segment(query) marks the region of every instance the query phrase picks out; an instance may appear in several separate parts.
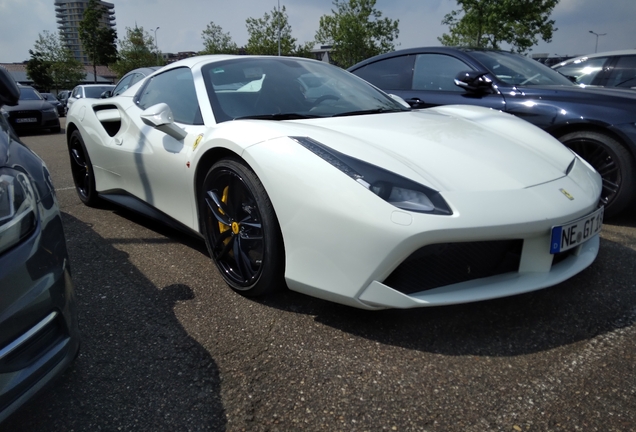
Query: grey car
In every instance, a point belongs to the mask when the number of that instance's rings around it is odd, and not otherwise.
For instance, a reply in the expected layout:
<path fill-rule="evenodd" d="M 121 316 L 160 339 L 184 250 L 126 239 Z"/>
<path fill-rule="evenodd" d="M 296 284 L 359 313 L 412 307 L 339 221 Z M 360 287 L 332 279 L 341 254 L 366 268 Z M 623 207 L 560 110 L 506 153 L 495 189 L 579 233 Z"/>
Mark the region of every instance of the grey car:
<path fill-rule="evenodd" d="M 56 96 L 51 93 L 40 93 L 44 99 L 56 108 L 59 117 L 63 117 L 65 114 L 64 106 L 62 104 L 56 97 Z"/>
<path fill-rule="evenodd" d="M 74 292 L 60 211 L 48 170 L 44 162 L 21 142 L 3 114 L 0 118 L 0 430 L 2 422 L 66 369 L 76 357 L 79 347 L 79 336 Z M 6 69 L 0 67 L 0 105 L 16 105 L 20 92 Z"/>
<path fill-rule="evenodd" d="M 636 90 L 636 49 L 627 50 L 607 52 L 591 54 L 567 60 L 551 67 L 578 84 L 629 89 Z"/>

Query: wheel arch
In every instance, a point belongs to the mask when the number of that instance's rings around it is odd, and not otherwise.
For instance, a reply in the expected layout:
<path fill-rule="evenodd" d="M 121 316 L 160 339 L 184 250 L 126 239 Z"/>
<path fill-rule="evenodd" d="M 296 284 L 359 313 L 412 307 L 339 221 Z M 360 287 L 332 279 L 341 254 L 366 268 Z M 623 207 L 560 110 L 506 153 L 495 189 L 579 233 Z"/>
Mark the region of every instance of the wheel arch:
<path fill-rule="evenodd" d="M 67 146 L 70 142 L 70 138 L 72 135 L 74 131 L 79 130 L 79 128 L 74 124 L 76 123 L 71 122 L 66 125 L 66 136 Z"/>
<path fill-rule="evenodd" d="M 624 148 L 628 150 L 631 155 L 635 163 L 636 161 L 636 143 L 631 143 L 629 139 L 617 130 L 602 125 L 585 123 L 587 124 L 578 124 L 573 124 L 563 125 L 557 128 L 548 130 L 549 133 L 558 139 L 570 133 L 579 132 L 593 132 L 606 135 L 620 143 Z"/>
<path fill-rule="evenodd" d="M 195 205 L 196 205 L 198 230 L 201 234 L 202 229 L 201 224 L 199 202 L 198 198 L 202 184 L 210 168 L 220 159 L 228 157 L 233 157 L 239 159 L 249 166 L 249 164 L 235 152 L 229 149 L 222 147 L 216 147 L 208 150 L 201 156 L 197 164 L 194 179 Z"/>

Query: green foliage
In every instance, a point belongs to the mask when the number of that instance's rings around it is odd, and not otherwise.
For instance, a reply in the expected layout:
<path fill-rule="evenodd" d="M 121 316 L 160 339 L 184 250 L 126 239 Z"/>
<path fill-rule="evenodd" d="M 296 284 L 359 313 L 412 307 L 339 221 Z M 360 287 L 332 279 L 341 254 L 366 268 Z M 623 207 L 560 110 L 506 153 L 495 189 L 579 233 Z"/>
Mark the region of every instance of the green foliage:
<path fill-rule="evenodd" d="M 126 30 L 126 37 L 120 40 L 119 45 L 119 55 L 117 61 L 109 66 L 121 77 L 131 70 L 142 67 L 162 65 L 163 63 L 159 53 L 156 49 L 153 37 L 141 27 L 136 27 L 132 29 L 127 27 Z"/>
<path fill-rule="evenodd" d="M 238 53 L 238 46 L 233 42 L 229 32 L 224 34 L 222 27 L 210 22 L 202 33 L 202 35 L 204 46 L 204 50 L 199 53 L 202 54 L 234 54 Z"/>
<path fill-rule="evenodd" d="M 27 76 L 33 81 L 33 86 L 41 91 L 47 91 L 53 86 L 53 80 L 49 71 L 51 64 L 51 62 L 44 60 L 44 57 L 42 53 L 29 50 L 31 57 L 27 62 L 26 67 Z"/>
<path fill-rule="evenodd" d="M 332 15 L 323 15 L 320 19 L 319 29 L 316 34 L 316 41 L 321 44 L 333 46 L 330 57 L 334 62 L 344 68 L 351 66 L 356 63 L 372 56 L 391 51 L 395 49 L 394 40 L 399 36 L 398 21 L 387 18 L 382 18 L 382 12 L 375 9 L 376 0 L 334 0 L 333 4 Z"/>
<path fill-rule="evenodd" d="M 73 57 L 72 53 L 62 44 L 58 35 L 45 31 L 39 34 L 34 46 L 35 50 L 28 50 L 32 57 L 27 63 L 27 75 L 33 80 L 36 87 L 42 90 L 49 90 L 53 89 L 57 91 L 64 89 L 71 89 L 82 81 L 86 74 L 83 65 Z"/>
<path fill-rule="evenodd" d="M 103 23 L 102 17 L 109 12 L 95 0 L 89 0 L 87 7 L 84 12 L 83 18 L 80 22 L 79 29 L 79 36 L 83 49 L 93 66 L 96 82 L 96 65 L 106 65 L 117 60 L 116 31 Z"/>
<path fill-rule="evenodd" d="M 291 36 L 291 29 L 284 5 L 280 11 L 274 9 L 271 14 L 265 13 L 262 19 L 250 18 L 246 19 L 246 24 L 249 37 L 246 47 L 247 54 L 260 55 L 278 55 L 278 49 L 279 31 L 280 33 L 280 55 L 294 55 L 296 48 L 296 39 Z"/>
<path fill-rule="evenodd" d="M 547 42 L 551 41 L 553 32 L 557 30 L 554 26 L 555 21 L 548 18 L 559 0 L 456 0 L 461 9 L 453 11 L 444 17 L 442 24 L 449 26 L 449 33 L 442 35 L 438 40 L 445 46 L 470 46 L 484 48 L 499 49 L 502 43 L 506 43 L 512 46 L 518 53 L 525 53 L 538 42 L 538 37 Z"/>

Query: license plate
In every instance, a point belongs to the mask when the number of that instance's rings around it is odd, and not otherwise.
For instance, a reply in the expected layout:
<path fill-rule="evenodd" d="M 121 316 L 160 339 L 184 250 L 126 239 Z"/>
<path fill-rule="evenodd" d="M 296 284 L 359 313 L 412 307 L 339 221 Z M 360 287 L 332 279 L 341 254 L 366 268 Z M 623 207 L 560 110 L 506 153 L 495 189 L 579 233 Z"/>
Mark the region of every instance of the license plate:
<path fill-rule="evenodd" d="M 16 123 L 26 123 L 37 122 L 37 118 L 18 118 L 14 121 L 16 121 Z"/>
<path fill-rule="evenodd" d="M 559 226 L 554 226 L 552 229 L 550 254 L 554 254 L 568 250 L 577 246 L 583 243 L 601 231 L 603 219 L 604 209 L 603 207 L 594 212 L 578 220 Z"/>

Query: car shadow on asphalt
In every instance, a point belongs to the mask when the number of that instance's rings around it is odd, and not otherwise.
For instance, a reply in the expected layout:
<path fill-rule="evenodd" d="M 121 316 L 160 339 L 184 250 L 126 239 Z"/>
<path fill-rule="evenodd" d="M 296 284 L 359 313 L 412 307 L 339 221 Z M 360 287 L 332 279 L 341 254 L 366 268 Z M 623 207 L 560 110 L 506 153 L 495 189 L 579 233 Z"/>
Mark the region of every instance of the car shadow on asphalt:
<path fill-rule="evenodd" d="M 404 310 L 367 311 L 303 299 L 299 294 L 285 293 L 277 298 L 264 302 L 273 307 L 314 315 L 316 321 L 352 334 L 381 343 L 420 351 L 447 355 L 514 356 L 540 352 L 590 339 L 636 323 L 636 272 L 633 264 L 636 260 L 636 251 L 613 241 L 602 239 L 599 256 L 593 265 L 569 280 L 555 286 L 531 293 L 493 300 L 460 305 Z"/>
<path fill-rule="evenodd" d="M 69 370 L 48 389 L 40 394 L 12 416 L 0 429 L 15 431 L 92 430 L 225 430 L 227 421 L 220 393 L 220 378 L 217 364 L 207 351 L 185 331 L 174 313 L 175 303 L 194 299 L 190 286 L 180 284 L 158 287 L 151 282 L 130 262 L 126 253 L 116 249 L 97 234 L 91 227 L 67 213 L 62 213 L 70 256 L 77 300 L 82 343 L 78 357 Z"/>
<path fill-rule="evenodd" d="M 318 322 L 353 335 L 381 343 L 419 351 L 449 355 L 512 356 L 535 353 L 587 340 L 599 335 L 636 323 L 636 270 L 633 265 L 636 260 L 636 251 L 611 240 L 602 238 L 599 256 L 591 266 L 571 279 L 555 286 L 531 293 L 493 300 L 460 305 L 404 310 L 365 311 L 318 299 L 287 290 L 262 298 L 248 300 L 287 312 L 311 315 Z M 124 209 L 106 204 L 107 208 L 128 219 L 168 238 L 186 245 L 208 256 L 203 242 L 159 223 Z M 628 224 L 634 219 L 627 213 L 611 220 L 611 224 Z"/>

